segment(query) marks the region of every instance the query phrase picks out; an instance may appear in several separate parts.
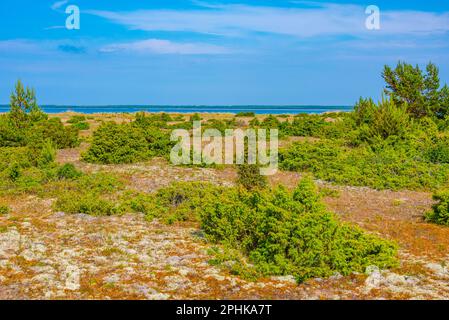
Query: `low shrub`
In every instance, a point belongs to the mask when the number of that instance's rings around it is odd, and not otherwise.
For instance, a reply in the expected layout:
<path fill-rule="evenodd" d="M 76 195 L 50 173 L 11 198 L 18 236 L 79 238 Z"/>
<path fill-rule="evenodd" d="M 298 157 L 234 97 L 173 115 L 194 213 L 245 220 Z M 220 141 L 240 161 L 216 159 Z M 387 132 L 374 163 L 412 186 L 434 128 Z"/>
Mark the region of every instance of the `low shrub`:
<path fill-rule="evenodd" d="M 236 117 L 254 117 L 256 116 L 255 113 L 256 112 L 238 112 L 236 115 Z"/>
<path fill-rule="evenodd" d="M 57 199 L 54 205 L 54 209 L 60 211 L 73 214 L 80 213 L 99 216 L 104 215 L 111 215 L 123 213 L 125 208 L 120 198 L 120 194 L 123 190 L 123 184 L 116 176 L 104 173 L 97 173 L 88 175 L 81 175 L 75 180 L 68 181 L 64 185 L 60 185 L 59 189 L 53 190 L 52 194 L 54 194 Z M 70 176 L 75 173 L 69 164 L 63 171 Z"/>
<path fill-rule="evenodd" d="M 79 193 L 67 192 L 69 193 L 64 193 L 59 196 L 55 204 L 55 208 L 60 211 L 71 214 L 76 214 L 80 213 L 92 215 L 97 216 L 108 216 L 118 214 L 123 212 L 120 206 L 114 201 L 102 198 L 101 195 L 94 193 Z"/>
<path fill-rule="evenodd" d="M 0 215 L 5 215 L 9 214 L 10 210 L 10 208 L 6 205 L 0 205 Z"/>
<path fill-rule="evenodd" d="M 78 130 L 82 131 L 89 130 L 90 128 L 90 127 L 89 123 L 85 122 L 78 122 L 72 125 L 72 126 Z"/>
<path fill-rule="evenodd" d="M 58 168 L 57 173 L 57 177 L 60 179 L 67 179 L 71 180 L 79 178 L 82 174 L 81 172 L 77 170 L 73 164 L 69 164 L 67 163 Z"/>
<path fill-rule="evenodd" d="M 27 122 L 26 125 L 19 127 L 14 126 L 9 114 L 0 116 L 0 147 L 14 147 L 31 146 L 38 149 L 47 140 L 51 140 L 55 147 L 61 149 L 74 147 L 79 144 L 78 135 L 78 129 L 72 126 L 66 127 L 65 128 L 60 119 L 55 118 L 47 119 L 45 118 L 35 122 Z"/>
<path fill-rule="evenodd" d="M 215 198 L 221 192 L 221 189 L 209 183 L 194 182 L 192 183 L 175 183 L 158 191 L 155 195 L 155 205 L 159 209 L 155 210 L 157 216 L 163 217 L 166 222 L 170 223 L 186 221 L 194 222 L 198 222 L 202 204 Z"/>
<path fill-rule="evenodd" d="M 91 163 L 110 164 L 130 163 L 142 161 L 148 159 L 149 155 L 149 152 L 146 138 L 143 130 L 131 124 L 118 124 L 111 122 L 103 124 L 94 132 L 92 144 L 86 153 L 82 155 L 83 160 Z"/>
<path fill-rule="evenodd" d="M 83 115 L 74 115 L 76 116 L 72 116 L 67 122 L 68 123 L 74 124 L 86 121 L 86 117 Z"/>
<path fill-rule="evenodd" d="M 56 158 L 56 151 L 51 140 L 47 139 L 43 144 L 41 149 L 37 158 L 37 165 L 42 168 L 44 168 L 53 165 Z"/>
<path fill-rule="evenodd" d="M 34 147 L 41 146 L 46 140 L 50 140 L 56 148 L 60 149 L 69 148 L 75 147 L 79 145 L 78 133 L 78 129 L 72 126 L 65 127 L 62 123 L 60 119 L 56 118 L 51 118 L 51 119 L 40 121 L 33 124 L 25 133 L 26 144 Z"/>
<path fill-rule="evenodd" d="M 434 190 L 448 185 L 449 169 L 448 164 L 435 164 L 427 162 L 412 144 L 391 143 L 388 141 L 369 146 L 350 147 L 338 140 L 323 140 L 316 142 L 299 142 L 292 144 L 289 148 L 280 150 L 280 168 L 284 170 L 313 173 L 316 178 L 342 185 L 366 186 L 381 190 L 387 189 Z"/>
<path fill-rule="evenodd" d="M 232 188 L 226 190 L 215 199 L 202 205 L 201 216 L 201 224 L 207 238 L 211 241 L 222 245 L 229 250 L 237 250 L 244 255 L 253 266 L 247 264 L 243 269 L 241 260 L 233 264 L 232 270 L 239 273 L 246 268 L 245 273 L 255 273 L 260 276 L 281 275 L 294 275 L 299 282 L 315 277 L 326 277 L 338 272 L 345 275 L 355 272 L 364 272 L 367 266 L 375 265 L 381 268 L 389 268 L 397 265 L 396 246 L 390 242 L 364 232 L 359 228 L 340 222 L 334 214 L 326 212 L 316 192 L 316 188 L 310 180 L 304 179 L 292 194 L 281 187 L 267 192 L 259 191 L 253 192 Z M 222 261 L 227 259 L 220 257 Z"/>
<path fill-rule="evenodd" d="M 425 220 L 429 222 L 435 223 L 441 225 L 449 226 L 449 190 L 443 190 L 445 191 L 440 191 L 434 194 L 433 199 L 438 202 L 432 206 L 432 210 L 425 214 Z"/>
<path fill-rule="evenodd" d="M 168 133 L 157 128 L 153 127 L 146 128 L 144 133 L 146 138 L 147 144 L 148 153 L 149 157 L 168 157 L 174 144 L 170 139 L 170 137 Z"/>
<path fill-rule="evenodd" d="M 237 170 L 238 177 L 237 182 L 241 185 L 248 190 L 259 189 L 265 188 L 268 183 L 267 177 L 260 174 L 260 166 L 256 165 L 243 164 L 238 166 L 238 172 Z"/>
<path fill-rule="evenodd" d="M 250 192 L 243 188 L 235 188 L 219 187 L 202 183 L 178 183 L 163 189 L 152 195 L 141 195 L 126 202 L 137 211 L 146 212 L 149 218 L 162 217 L 167 222 L 184 221 L 199 222 L 206 237 L 210 242 L 220 246 L 210 251 L 215 255 L 212 263 L 228 262 L 223 264 L 231 267 L 231 271 L 240 275 L 253 278 L 276 275 L 294 275 L 300 282 L 313 277 L 328 277 L 338 272 L 345 275 L 355 272 L 364 272 L 367 266 L 375 265 L 382 269 L 397 266 L 396 246 L 390 242 L 366 233 L 359 228 L 342 222 L 333 214 L 327 211 L 321 200 L 317 188 L 310 178 L 304 178 L 292 193 L 281 187 L 268 190 L 254 190 Z"/>
<path fill-rule="evenodd" d="M 444 138 L 446 139 L 439 139 L 434 143 L 429 145 L 426 156 L 427 156 L 430 162 L 438 164 L 443 164 L 441 163 L 449 164 L 449 138 Z"/>
<path fill-rule="evenodd" d="M 202 120 L 201 116 L 197 113 L 193 114 L 190 118 L 190 122 L 196 121 L 200 121 Z"/>

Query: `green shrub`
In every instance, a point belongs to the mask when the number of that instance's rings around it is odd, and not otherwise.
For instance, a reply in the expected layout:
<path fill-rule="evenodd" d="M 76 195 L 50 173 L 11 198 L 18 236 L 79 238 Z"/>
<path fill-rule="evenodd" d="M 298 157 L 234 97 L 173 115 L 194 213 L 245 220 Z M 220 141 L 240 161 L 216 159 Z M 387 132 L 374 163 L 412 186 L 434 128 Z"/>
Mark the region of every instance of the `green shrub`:
<path fill-rule="evenodd" d="M 78 134 L 78 130 L 72 126 L 66 127 L 62 124 L 61 120 L 57 118 L 50 118 L 52 119 L 37 122 L 28 130 L 26 134 L 27 144 L 33 146 L 38 146 L 47 140 L 51 140 L 55 147 L 59 149 L 70 148 L 75 147 L 79 145 Z"/>
<path fill-rule="evenodd" d="M 0 147 L 14 147 L 25 146 L 26 144 L 25 130 L 19 129 L 13 125 L 13 123 L 10 118 L 8 114 L 2 114 L 0 117 Z"/>
<path fill-rule="evenodd" d="M 426 66 L 426 70 L 424 73 L 418 65 L 414 66 L 400 61 L 394 69 L 386 65 L 382 74 L 386 84 L 385 92 L 389 95 L 397 105 L 406 106 L 407 111 L 413 118 L 421 118 L 427 116 L 445 117 L 447 110 L 447 106 L 444 102 L 447 97 L 448 91 L 447 85 L 440 89 L 440 84 L 439 71 L 436 65 L 430 63 Z"/>
<path fill-rule="evenodd" d="M 202 125 L 202 130 L 204 131 L 208 129 L 215 129 L 221 132 L 222 135 L 225 135 L 227 129 L 232 129 L 236 127 L 236 122 L 234 119 L 230 120 L 225 120 L 209 119 L 206 123 Z"/>
<path fill-rule="evenodd" d="M 236 117 L 255 117 L 255 113 L 253 112 L 238 112 L 236 115 Z"/>
<path fill-rule="evenodd" d="M 155 126 L 152 118 L 144 115 L 138 115 L 136 122 L 121 124 L 117 124 L 112 122 L 106 123 L 101 126 L 94 132 L 92 144 L 88 150 L 83 156 L 83 160 L 94 163 L 110 164 L 133 163 L 146 160 L 152 157 L 159 156 L 168 156 L 173 145 L 167 132 Z"/>
<path fill-rule="evenodd" d="M 76 185 L 74 190 L 78 192 L 91 192 L 101 194 L 109 194 L 123 190 L 123 182 L 119 178 L 114 175 L 105 173 L 94 173 L 96 174 L 83 175 L 79 177 L 76 181 Z"/>
<path fill-rule="evenodd" d="M 41 184 L 45 183 L 54 179 L 56 166 L 54 162 L 54 150 L 50 141 L 47 141 L 46 148 L 39 149 L 30 147 L 0 148 L 0 191 L 5 191 L 9 193 L 20 193 L 33 190 L 37 187 L 41 187 Z"/>
<path fill-rule="evenodd" d="M 443 191 L 440 191 L 434 194 L 433 199 L 438 202 L 432 206 L 432 211 L 425 213 L 425 220 L 429 222 L 435 223 L 441 225 L 449 226 L 449 193 L 448 189 Z"/>
<path fill-rule="evenodd" d="M 307 142 L 300 142 L 292 144 L 289 148 L 280 150 L 280 168 L 284 170 L 313 173 L 316 178 L 342 185 L 366 186 L 378 189 L 391 189 L 396 190 L 401 189 L 422 190 L 437 189 L 448 185 L 449 169 L 448 164 L 435 164 L 427 162 L 421 154 L 416 151 L 417 146 L 409 143 L 404 144 L 398 141 L 387 140 L 371 146 L 349 147 L 336 140 L 324 140 L 315 143 Z"/>
<path fill-rule="evenodd" d="M 47 119 L 47 117 L 41 110 L 38 106 L 36 97 L 34 89 L 24 86 L 20 80 L 18 80 L 15 86 L 15 91 L 11 94 L 10 101 L 10 111 L 8 115 L 9 119 L 13 125 L 16 129 L 20 129 L 28 127 L 32 123 Z"/>
<path fill-rule="evenodd" d="M 54 193 L 57 200 L 54 205 L 54 209 L 72 214 L 81 213 L 98 216 L 119 214 L 124 212 L 124 208 L 120 199 L 120 195 L 123 191 L 123 183 L 113 175 L 102 173 L 95 173 L 97 174 L 83 175 L 79 176 L 76 180 L 68 181 L 63 184 L 59 190 Z M 67 172 L 75 173 L 67 166 Z"/>
<path fill-rule="evenodd" d="M 155 114 L 148 115 L 143 112 L 140 112 L 136 114 L 136 119 L 134 123 L 139 127 L 144 128 L 144 129 L 150 127 L 156 128 L 160 129 L 169 127 L 167 123 L 173 120 L 169 115 L 165 113 Z"/>
<path fill-rule="evenodd" d="M 374 115 L 376 111 L 377 107 L 373 100 L 371 99 L 366 99 L 360 98 L 356 105 L 355 106 L 353 113 L 351 114 L 355 122 L 358 126 L 360 126 L 364 124 L 369 124 L 373 122 Z"/>
<path fill-rule="evenodd" d="M 379 137 L 385 139 L 391 136 L 395 136 L 402 137 L 405 133 L 410 124 L 410 120 L 405 107 L 399 106 L 394 103 L 393 100 L 383 100 L 379 105 L 374 112 L 372 116 L 372 120 L 369 124 L 370 132 L 371 137 Z"/>
<path fill-rule="evenodd" d="M 159 209 L 155 210 L 156 216 L 163 217 L 167 222 L 172 223 L 180 221 L 188 221 L 195 222 L 199 221 L 199 216 L 201 209 L 203 203 L 208 201 L 208 199 L 213 199 L 221 190 L 213 185 L 208 183 L 193 182 L 189 183 L 175 183 L 158 191 L 155 195 L 155 205 Z"/>
<path fill-rule="evenodd" d="M 6 205 L 0 205 L 0 215 L 5 215 L 9 214 L 10 210 L 10 208 Z"/>
<path fill-rule="evenodd" d="M 116 202 L 106 199 L 102 198 L 100 194 L 92 193 L 79 193 L 67 192 L 69 193 L 64 193 L 59 196 L 55 204 L 55 209 L 71 214 L 76 214 L 80 213 L 98 216 L 108 216 L 122 213 L 120 206 Z"/>
<path fill-rule="evenodd" d="M 256 127 L 260 126 L 260 122 L 257 117 L 254 117 L 249 123 L 250 127 Z"/>
<path fill-rule="evenodd" d="M 161 209 L 157 207 L 155 198 L 155 194 L 138 193 L 136 194 L 132 192 L 128 192 L 123 195 L 124 200 L 122 204 L 122 208 L 131 212 L 144 214 L 149 221 L 159 215 Z"/>
<path fill-rule="evenodd" d="M 154 157 L 158 156 L 163 157 L 168 157 L 174 144 L 170 139 L 170 137 L 168 133 L 157 128 L 153 127 L 149 127 L 145 129 L 145 137 L 147 142 L 148 154 L 150 157 Z"/>
<path fill-rule="evenodd" d="M 9 113 L 0 116 L 0 147 L 9 147 L 30 146 L 34 148 L 40 148 L 47 139 L 51 140 L 56 148 L 68 148 L 77 146 L 79 144 L 78 135 L 78 130 L 73 127 L 64 127 L 60 119 L 56 118 L 48 119 L 48 116 L 41 111 L 37 105 L 35 95 L 33 90 L 26 88 L 26 90 L 20 82 L 16 86 L 16 90 L 11 97 L 11 108 Z"/>
<path fill-rule="evenodd" d="M 20 164 L 16 162 L 12 162 L 7 171 L 7 174 L 10 180 L 14 182 L 20 177 L 22 168 Z"/>
<path fill-rule="evenodd" d="M 266 176 L 260 175 L 260 166 L 256 165 L 243 164 L 238 166 L 238 172 L 237 170 L 238 178 L 237 182 L 241 185 L 248 190 L 258 189 L 265 188 L 268 183 Z"/>
<path fill-rule="evenodd" d="M 84 115 L 74 115 L 76 116 L 72 116 L 67 122 L 68 123 L 74 124 L 78 123 L 83 122 L 87 119 L 86 118 Z"/>
<path fill-rule="evenodd" d="M 73 164 L 65 163 L 67 164 L 65 164 L 58 168 L 57 173 L 57 177 L 60 179 L 67 179 L 71 180 L 79 178 L 82 174 L 81 172 L 77 170 Z"/>
<path fill-rule="evenodd" d="M 190 118 L 190 122 L 196 121 L 200 121 L 202 120 L 201 116 L 197 113 L 193 114 Z"/>
<path fill-rule="evenodd" d="M 294 136 L 314 137 L 318 137 L 322 136 L 322 134 L 324 127 L 329 125 L 319 116 L 313 115 L 297 115 L 294 119 L 290 126 L 289 133 Z"/>
<path fill-rule="evenodd" d="M 243 189 L 229 189 L 225 191 L 214 200 L 204 204 L 201 213 L 202 228 L 210 241 L 241 252 L 247 257 L 257 275 L 294 275 L 300 282 L 313 277 L 326 277 L 338 272 L 345 275 L 355 272 L 364 272 L 367 266 L 376 265 L 381 268 L 389 268 L 397 265 L 395 245 L 372 235 L 367 234 L 358 228 L 341 222 L 332 214 L 325 211 L 310 180 L 304 180 L 292 194 L 283 188 L 267 191 L 248 192 Z M 234 272 L 243 269 L 239 267 Z"/>
<path fill-rule="evenodd" d="M 435 163 L 442 163 L 449 164 L 449 139 L 445 138 L 447 139 L 438 139 L 435 143 L 430 145 L 427 152 L 427 156 L 430 162 Z"/>
<path fill-rule="evenodd" d="M 272 115 L 269 115 L 262 121 L 260 125 L 262 128 L 271 129 L 275 129 L 280 127 L 281 125 L 281 123 L 278 118 Z"/>
<path fill-rule="evenodd" d="M 53 165 L 56 157 L 56 151 L 51 140 L 46 140 L 43 144 L 38 157 L 37 160 L 37 165 L 42 168 L 44 168 L 50 165 Z"/>
<path fill-rule="evenodd" d="M 178 183 L 163 189 L 152 195 L 126 196 L 128 200 L 127 205 L 133 207 L 135 211 L 147 213 L 149 218 L 162 217 L 169 223 L 177 221 L 199 221 L 207 239 L 213 243 L 221 245 L 221 249 L 211 250 L 215 256 L 213 263 L 236 261 L 232 266 L 232 271 L 241 275 L 255 277 L 275 275 L 294 275 L 300 282 L 312 277 L 326 277 L 338 272 L 345 275 L 355 272 L 364 272 L 367 266 L 376 265 L 382 269 L 397 266 L 396 246 L 390 242 L 364 232 L 358 228 L 339 221 L 335 215 L 326 211 L 314 184 L 309 178 L 302 180 L 294 191 L 290 192 L 281 187 L 271 190 L 258 190 L 250 192 L 242 188 L 224 188 L 202 183 Z"/>
<path fill-rule="evenodd" d="M 83 156 L 83 160 L 93 163 L 110 164 L 130 163 L 142 161 L 148 159 L 149 153 L 147 142 L 143 130 L 131 124 L 118 124 L 111 122 L 109 122 L 102 125 L 94 132 L 92 144 L 88 150 Z"/>
<path fill-rule="evenodd" d="M 78 122 L 72 125 L 74 126 L 72 127 L 76 128 L 76 129 L 81 131 L 88 130 L 90 127 L 89 123 L 85 122 Z"/>

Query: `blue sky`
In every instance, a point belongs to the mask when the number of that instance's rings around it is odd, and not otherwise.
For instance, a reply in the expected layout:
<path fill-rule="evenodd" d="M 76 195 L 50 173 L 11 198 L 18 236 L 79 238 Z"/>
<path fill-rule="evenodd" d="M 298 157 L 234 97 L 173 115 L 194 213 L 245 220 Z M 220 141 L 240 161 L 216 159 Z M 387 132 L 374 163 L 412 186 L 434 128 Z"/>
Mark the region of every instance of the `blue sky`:
<path fill-rule="evenodd" d="M 35 87 L 40 104 L 88 105 L 120 104 L 165 105 L 186 105 L 195 104 L 214 105 L 275 104 L 352 105 L 361 95 L 379 98 L 383 85 L 380 74 L 384 64 L 395 64 L 399 59 L 424 66 L 429 60 L 439 64 L 442 81 L 449 83 L 449 0 L 370 1 L 351 0 L 335 2 L 326 1 L 244 0 L 237 1 L 137 0 L 75 0 L 71 1 L 1 0 L 0 5 L 0 103 L 7 103 L 15 81 L 19 78 L 28 85 Z M 69 5 L 77 5 L 81 11 L 81 30 L 68 30 L 64 27 L 67 16 L 64 9 Z M 368 30 L 365 26 L 366 15 L 365 10 L 368 5 L 377 5 L 381 11 L 381 30 Z"/>

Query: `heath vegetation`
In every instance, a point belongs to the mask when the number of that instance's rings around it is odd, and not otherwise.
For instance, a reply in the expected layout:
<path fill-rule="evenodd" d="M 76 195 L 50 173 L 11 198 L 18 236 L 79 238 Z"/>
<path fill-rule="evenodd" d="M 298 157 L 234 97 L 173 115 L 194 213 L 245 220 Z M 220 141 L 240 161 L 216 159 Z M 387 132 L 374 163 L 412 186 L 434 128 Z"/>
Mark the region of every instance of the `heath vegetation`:
<path fill-rule="evenodd" d="M 381 102 L 360 98 L 352 112 L 346 113 L 339 112 L 319 115 L 258 116 L 251 112 L 241 112 L 234 117 L 210 119 L 196 113 L 190 117 L 165 114 L 145 114 L 127 115 L 126 121 L 102 121 L 81 115 L 72 116 L 66 121 L 46 115 L 38 106 L 34 90 L 24 87 L 19 80 L 11 97 L 11 110 L 0 116 L 0 197 L 11 197 L 25 194 L 52 199 L 52 211 L 70 214 L 81 213 L 96 216 L 122 215 L 128 213 L 144 215 L 148 221 L 160 221 L 168 225 L 189 225 L 201 230 L 201 239 L 210 245 L 210 262 L 244 278 L 257 279 L 261 277 L 293 275 L 299 283 L 311 279 L 365 272 L 367 267 L 376 266 L 381 269 L 396 268 L 399 264 L 397 244 L 342 220 L 325 206 L 322 196 L 338 198 L 338 191 L 324 187 L 319 190 L 313 179 L 343 186 L 361 186 L 379 190 L 414 190 L 434 193 L 434 206 L 421 220 L 444 226 L 449 226 L 449 90 L 447 85 L 441 86 L 437 67 L 431 63 L 423 70 L 405 63 L 399 63 L 394 69 L 386 66 L 382 74 L 386 84 Z M 272 184 L 265 176 L 261 176 L 257 165 L 236 165 L 234 184 L 225 186 L 206 182 L 174 182 L 152 191 L 132 187 L 123 173 L 102 171 L 103 165 L 116 166 L 139 163 L 143 165 L 154 158 L 167 159 L 174 144 L 170 139 L 172 129 L 192 129 L 192 121 L 202 121 L 202 129 L 214 128 L 223 133 L 226 129 L 241 128 L 278 129 L 284 143 L 279 156 L 280 169 L 289 172 L 299 172 L 302 176 L 294 189 Z M 81 129 L 88 138 L 80 159 L 73 163 L 57 162 L 57 152 L 62 149 L 79 147 Z M 7 216 L 11 211 L 9 205 L 0 202 L 0 216 Z M 394 207 L 401 207 L 404 201 L 398 200 Z M 82 170 L 87 165 L 96 170 Z"/>

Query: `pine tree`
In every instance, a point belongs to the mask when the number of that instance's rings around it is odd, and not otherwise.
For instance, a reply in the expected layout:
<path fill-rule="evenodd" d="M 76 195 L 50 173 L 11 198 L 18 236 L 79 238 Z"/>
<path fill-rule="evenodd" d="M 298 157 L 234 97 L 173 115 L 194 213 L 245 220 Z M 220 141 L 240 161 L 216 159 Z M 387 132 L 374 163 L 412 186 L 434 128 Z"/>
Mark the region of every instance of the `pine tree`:
<path fill-rule="evenodd" d="M 15 86 L 15 91 L 11 94 L 10 101 L 10 111 L 9 115 L 11 120 L 16 127 L 21 128 L 28 126 L 32 122 L 37 121 L 41 119 L 45 116 L 41 110 L 38 106 L 34 89 L 27 87 L 25 88 L 20 80 L 18 80 Z"/>

